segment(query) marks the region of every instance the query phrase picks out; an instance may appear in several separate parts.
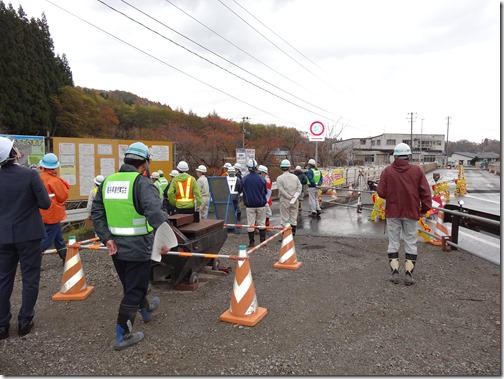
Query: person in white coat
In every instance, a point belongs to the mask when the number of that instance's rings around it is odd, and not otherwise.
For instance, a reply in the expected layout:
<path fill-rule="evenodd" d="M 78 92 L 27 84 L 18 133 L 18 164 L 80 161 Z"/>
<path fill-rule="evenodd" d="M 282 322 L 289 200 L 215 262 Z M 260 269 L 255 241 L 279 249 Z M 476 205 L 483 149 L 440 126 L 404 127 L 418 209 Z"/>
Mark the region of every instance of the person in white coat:
<path fill-rule="evenodd" d="M 280 167 L 283 172 L 281 175 L 277 177 L 277 183 L 279 199 L 279 204 L 281 219 L 281 225 L 284 226 L 291 224 L 293 237 L 296 233 L 297 225 L 299 195 L 302 193 L 302 186 L 297 176 L 289 172 L 291 165 L 290 160 L 284 159 L 281 163 Z"/>
<path fill-rule="evenodd" d="M 202 201 L 201 205 L 199 209 L 200 219 L 204 219 L 207 218 L 208 211 L 209 207 L 210 197 L 210 191 L 208 182 L 208 178 L 206 177 L 207 169 L 205 165 L 199 165 L 196 171 L 198 177 L 197 182 L 200 190 Z"/>

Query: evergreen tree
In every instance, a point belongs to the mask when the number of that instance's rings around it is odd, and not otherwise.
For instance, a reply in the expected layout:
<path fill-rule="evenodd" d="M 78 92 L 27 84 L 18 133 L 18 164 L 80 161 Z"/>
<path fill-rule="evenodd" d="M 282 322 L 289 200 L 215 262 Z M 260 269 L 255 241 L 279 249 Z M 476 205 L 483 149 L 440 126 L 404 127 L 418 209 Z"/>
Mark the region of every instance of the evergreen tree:
<path fill-rule="evenodd" d="M 58 91 L 61 86 L 68 85 L 73 86 L 72 74 L 66 56 L 55 56 L 53 42 L 50 36 L 48 25 L 44 13 L 40 19 L 28 18 L 20 5 L 17 13 L 10 3 L 7 8 L 4 3 L 0 0 L 0 66 L 0 132 L 15 134 L 42 135 L 51 134 L 55 127 L 55 114 L 51 99 Z"/>

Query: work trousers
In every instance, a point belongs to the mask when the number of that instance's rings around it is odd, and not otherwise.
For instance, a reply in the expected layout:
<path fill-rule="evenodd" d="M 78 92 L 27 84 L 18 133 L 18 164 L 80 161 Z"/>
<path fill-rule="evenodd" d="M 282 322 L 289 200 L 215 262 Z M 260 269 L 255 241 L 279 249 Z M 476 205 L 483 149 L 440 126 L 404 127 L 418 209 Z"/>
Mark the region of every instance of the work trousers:
<path fill-rule="evenodd" d="M 204 219 L 208 217 L 207 216 L 209 208 L 209 204 L 210 196 L 202 196 L 202 200 L 199 211 L 200 217 L 200 219 Z"/>
<path fill-rule="evenodd" d="M 308 187 L 308 192 L 309 200 L 310 210 L 312 213 L 316 213 L 318 211 L 316 210 L 321 211 L 320 202 L 319 204 L 318 197 L 318 188 L 314 187 Z"/>
<path fill-rule="evenodd" d="M 257 226 L 261 229 L 264 229 L 265 225 L 266 217 L 266 208 L 264 207 L 252 208 L 247 207 L 246 210 L 247 220 L 247 224 L 250 225 L 255 225 L 257 222 Z M 252 228 L 247 228 L 247 232 L 252 233 L 256 229 Z"/>
<path fill-rule="evenodd" d="M 9 325 L 12 317 L 11 310 L 10 298 L 12 294 L 17 267 L 19 261 L 22 278 L 22 302 L 18 317 L 18 322 L 20 326 L 28 323 L 34 318 L 34 309 L 38 296 L 39 291 L 40 273 L 42 255 L 40 249 L 41 239 L 34 240 L 10 244 L 0 244 L 0 327 Z"/>
<path fill-rule="evenodd" d="M 405 218 L 387 218 L 386 221 L 389 243 L 387 252 L 392 253 L 399 252 L 401 235 L 404 241 L 405 251 L 406 254 L 417 255 L 417 228 L 418 230 L 417 220 Z"/>
<path fill-rule="evenodd" d="M 151 262 L 150 260 L 144 261 L 128 261 L 117 259 L 115 254 L 112 257 L 115 268 L 123 287 L 123 297 L 121 301 L 121 304 L 136 306 L 140 305 L 147 294 L 150 276 Z"/>
<path fill-rule="evenodd" d="M 59 249 L 66 246 L 63 238 L 61 225 L 59 222 L 54 224 L 44 224 L 46 232 L 46 237 L 41 240 L 40 247 L 42 251 L 47 249 L 54 243 L 55 249 Z"/>
<path fill-rule="evenodd" d="M 295 201 L 294 204 L 291 204 L 289 199 L 281 198 L 279 202 L 279 206 L 281 219 L 281 225 L 284 226 L 288 223 L 293 226 L 297 226 L 297 220 L 299 209 L 298 200 Z"/>

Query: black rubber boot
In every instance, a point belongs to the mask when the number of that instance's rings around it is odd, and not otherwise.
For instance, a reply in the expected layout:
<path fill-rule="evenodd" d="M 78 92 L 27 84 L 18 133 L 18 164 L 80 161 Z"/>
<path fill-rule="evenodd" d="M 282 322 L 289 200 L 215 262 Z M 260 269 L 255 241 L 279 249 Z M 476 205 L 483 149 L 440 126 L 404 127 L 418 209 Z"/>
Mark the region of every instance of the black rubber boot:
<path fill-rule="evenodd" d="M 132 330 L 136 315 L 139 305 L 133 306 L 132 305 L 120 304 L 119 311 L 117 320 L 116 331 L 115 344 L 114 346 L 115 350 L 121 350 L 137 343 L 143 339 L 145 335 L 141 332 L 132 333 Z"/>
<path fill-rule="evenodd" d="M 405 269 L 405 273 L 404 284 L 408 286 L 414 284 L 414 281 L 412 275 L 416 263 L 417 255 L 410 254 L 406 254 Z"/>
<path fill-rule="evenodd" d="M 255 236 L 254 232 L 248 232 L 249 240 L 249 246 L 247 247 L 253 247 L 255 246 L 255 242 L 254 238 Z"/>
<path fill-rule="evenodd" d="M 259 229 L 260 238 L 260 242 L 264 242 L 266 239 L 266 230 L 264 229 Z"/>
<path fill-rule="evenodd" d="M 60 258 L 62 259 L 63 263 L 64 264 L 66 260 L 67 248 L 68 247 L 62 247 L 58 249 L 57 248 L 57 252 Z"/>
<path fill-rule="evenodd" d="M 391 274 L 390 281 L 395 284 L 399 284 L 399 261 L 398 257 L 400 253 L 397 252 L 393 253 L 388 253 L 389 263 L 391 270 Z"/>
<path fill-rule="evenodd" d="M 297 226 L 293 225 L 291 225 L 292 231 L 292 235 L 295 236 L 296 234 L 296 230 Z"/>

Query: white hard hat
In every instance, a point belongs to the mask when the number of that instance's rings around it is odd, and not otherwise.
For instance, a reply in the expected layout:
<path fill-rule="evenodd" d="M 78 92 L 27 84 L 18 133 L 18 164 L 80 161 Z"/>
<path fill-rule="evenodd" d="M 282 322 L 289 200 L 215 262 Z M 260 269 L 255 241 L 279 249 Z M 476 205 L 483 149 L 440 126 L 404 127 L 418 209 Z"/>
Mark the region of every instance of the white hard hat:
<path fill-rule="evenodd" d="M 308 164 L 313 165 L 311 166 L 316 166 L 316 161 L 313 159 L 309 159 Z"/>
<path fill-rule="evenodd" d="M 100 185 L 104 181 L 104 177 L 101 175 L 99 175 L 94 178 L 94 182 L 96 185 Z"/>
<path fill-rule="evenodd" d="M 247 166 L 249 169 L 250 170 L 256 169 L 258 165 L 257 166 L 257 161 L 254 159 L 249 159 L 247 163 Z"/>
<path fill-rule="evenodd" d="M 411 154 L 411 150 L 409 146 L 405 143 L 399 143 L 394 149 L 393 155 L 396 156 L 409 155 Z"/>
<path fill-rule="evenodd" d="M 262 172 L 266 174 L 268 174 L 268 169 L 267 167 L 263 165 L 259 165 L 258 167 L 258 171 Z"/>
<path fill-rule="evenodd" d="M 189 170 L 189 166 L 188 166 L 187 162 L 183 161 L 180 161 L 177 166 L 177 170 L 180 172 L 185 172 Z"/>
<path fill-rule="evenodd" d="M 47 169 L 55 169 L 60 166 L 60 164 L 56 155 L 52 153 L 48 153 L 43 156 L 42 160 L 40 160 L 39 165 L 40 166 Z"/>
<path fill-rule="evenodd" d="M 233 167 L 238 170 L 242 168 L 240 167 L 242 167 L 240 163 L 235 163 Z"/>
<path fill-rule="evenodd" d="M 298 170 L 302 170 L 302 169 L 299 165 L 295 167 L 296 172 Z"/>
<path fill-rule="evenodd" d="M 154 179 L 158 179 L 160 178 L 160 174 L 157 172 L 152 172 L 150 176 L 150 177 Z"/>
<path fill-rule="evenodd" d="M 291 164 L 289 160 L 287 159 L 285 159 L 281 161 L 280 167 L 283 168 L 287 168 L 291 167 Z"/>
<path fill-rule="evenodd" d="M 174 177 L 180 174 L 179 173 L 178 171 L 174 169 L 174 170 L 171 171 L 170 174 L 171 177 Z"/>
<path fill-rule="evenodd" d="M 206 166 L 202 165 L 199 165 L 197 169 L 195 170 L 199 172 L 206 173 L 207 171 L 207 170 Z"/>
<path fill-rule="evenodd" d="M 6 161 L 9 157 L 11 151 L 13 147 L 13 141 L 9 139 L 4 137 L 0 137 L 0 163 L 2 163 Z"/>
<path fill-rule="evenodd" d="M 228 172 L 231 173 L 235 173 L 236 171 L 236 169 L 232 166 L 228 168 Z"/>
<path fill-rule="evenodd" d="M 224 168 L 230 169 L 229 168 L 233 166 L 229 163 L 227 162 L 226 162 L 223 167 Z"/>

